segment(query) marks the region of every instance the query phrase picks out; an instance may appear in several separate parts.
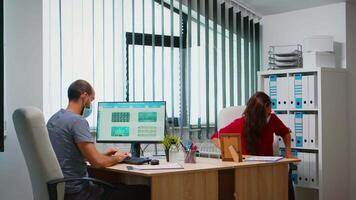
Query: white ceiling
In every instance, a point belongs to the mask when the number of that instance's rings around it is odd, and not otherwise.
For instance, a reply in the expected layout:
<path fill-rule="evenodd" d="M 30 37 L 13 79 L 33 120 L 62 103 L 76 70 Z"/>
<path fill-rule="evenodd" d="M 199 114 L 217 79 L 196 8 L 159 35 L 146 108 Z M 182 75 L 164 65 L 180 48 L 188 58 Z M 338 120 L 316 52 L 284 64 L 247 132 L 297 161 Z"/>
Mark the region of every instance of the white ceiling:
<path fill-rule="evenodd" d="M 347 0 L 236 0 L 244 5 L 253 10 L 258 14 L 262 15 L 262 16 L 280 13 L 296 10 L 314 7 L 316 7 L 329 4 L 341 2 L 345 2 Z"/>

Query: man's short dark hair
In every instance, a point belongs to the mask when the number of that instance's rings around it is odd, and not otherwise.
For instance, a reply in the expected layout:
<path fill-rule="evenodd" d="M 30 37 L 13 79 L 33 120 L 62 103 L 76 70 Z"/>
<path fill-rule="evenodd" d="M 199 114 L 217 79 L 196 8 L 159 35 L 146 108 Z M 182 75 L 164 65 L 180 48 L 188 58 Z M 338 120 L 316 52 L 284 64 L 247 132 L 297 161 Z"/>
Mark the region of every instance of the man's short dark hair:
<path fill-rule="evenodd" d="M 93 90 L 92 86 L 86 81 L 84 80 L 76 80 L 69 86 L 68 91 L 68 97 L 69 101 L 74 101 L 78 100 L 81 94 L 85 93 L 85 92 L 89 94 L 89 95 L 92 94 Z"/>

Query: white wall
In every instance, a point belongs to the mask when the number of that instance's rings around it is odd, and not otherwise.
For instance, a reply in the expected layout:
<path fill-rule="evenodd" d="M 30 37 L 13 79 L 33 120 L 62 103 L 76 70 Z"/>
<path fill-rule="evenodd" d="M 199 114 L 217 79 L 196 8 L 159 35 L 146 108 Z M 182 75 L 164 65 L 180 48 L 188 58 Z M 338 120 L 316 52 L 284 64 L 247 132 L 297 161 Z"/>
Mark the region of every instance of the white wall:
<path fill-rule="evenodd" d="M 356 87 L 355 89 L 356 83 L 356 58 L 355 54 L 356 50 L 356 25 L 355 21 L 356 17 L 356 2 L 352 3 L 347 3 L 346 12 L 347 19 L 346 20 L 346 39 L 347 43 L 346 47 L 347 51 L 347 57 L 348 79 L 348 107 L 349 131 L 350 137 L 349 141 L 350 141 L 349 145 L 350 151 L 350 161 L 351 167 L 350 165 L 351 172 L 350 181 L 351 181 L 350 185 L 351 191 L 351 196 L 350 194 L 352 200 L 356 199 L 356 165 L 356 124 L 355 126 L 356 118 L 356 104 L 355 106 L 356 98 Z"/>
<path fill-rule="evenodd" d="M 37 106 L 42 109 L 43 103 L 42 86 L 42 29 L 42 0 L 33 0 L 29 1 L 17 0 L 4 0 L 5 40 L 4 38 L 5 46 L 5 88 L 6 110 L 5 117 L 8 129 L 5 141 L 5 152 L 0 154 L 0 192 L 2 200 L 33 199 L 32 190 L 28 172 L 14 129 L 11 115 L 16 108 L 29 105 Z"/>
<path fill-rule="evenodd" d="M 345 54 L 346 46 L 346 32 L 345 34 L 346 26 L 345 3 L 338 3 L 325 6 L 317 7 L 279 14 L 264 16 L 261 21 L 263 27 L 262 32 L 263 54 L 263 59 L 264 67 L 266 67 L 268 62 L 267 58 L 268 56 L 268 46 L 273 45 L 303 44 L 304 38 L 314 35 L 329 35 L 333 36 L 336 43 L 335 48 L 336 58 L 338 61 L 338 67 L 346 68 L 346 52 Z"/>

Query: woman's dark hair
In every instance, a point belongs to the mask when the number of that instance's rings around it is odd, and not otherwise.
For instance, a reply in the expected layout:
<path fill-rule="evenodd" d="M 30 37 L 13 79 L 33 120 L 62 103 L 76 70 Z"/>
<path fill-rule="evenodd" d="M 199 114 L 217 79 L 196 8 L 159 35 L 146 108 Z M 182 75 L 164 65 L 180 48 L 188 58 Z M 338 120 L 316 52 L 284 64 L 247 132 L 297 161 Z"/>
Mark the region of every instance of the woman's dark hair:
<path fill-rule="evenodd" d="M 75 101 L 79 99 L 80 95 L 86 92 L 87 93 L 90 95 L 92 94 L 93 90 L 92 86 L 86 81 L 84 80 L 76 80 L 69 86 L 68 91 L 68 97 L 69 101 Z"/>
<path fill-rule="evenodd" d="M 246 108 L 244 112 L 245 120 L 244 134 L 246 139 L 247 147 L 248 152 L 249 150 L 249 154 L 255 154 L 256 152 L 256 145 L 259 141 L 260 138 L 262 134 L 263 129 L 265 126 L 267 122 L 267 117 L 266 108 L 271 105 L 271 101 L 268 95 L 263 92 L 257 92 L 248 100 Z"/>

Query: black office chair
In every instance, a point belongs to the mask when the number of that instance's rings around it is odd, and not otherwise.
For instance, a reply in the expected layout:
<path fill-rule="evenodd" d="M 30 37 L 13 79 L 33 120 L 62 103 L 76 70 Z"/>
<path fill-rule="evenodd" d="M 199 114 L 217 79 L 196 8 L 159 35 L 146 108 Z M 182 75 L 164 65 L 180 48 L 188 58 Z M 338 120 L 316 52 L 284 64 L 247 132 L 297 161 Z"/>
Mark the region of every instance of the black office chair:
<path fill-rule="evenodd" d="M 76 178 L 64 178 L 55 154 L 50 142 L 47 129 L 42 112 L 38 108 L 32 107 L 25 107 L 27 108 L 17 109 L 13 114 L 13 120 L 18 139 L 27 165 L 31 180 L 34 199 L 38 199 L 42 200 L 46 199 L 55 200 L 62 200 L 64 197 L 64 183 L 72 181 L 90 181 L 103 187 L 104 191 L 101 199 L 107 199 L 113 189 L 117 190 L 118 188 L 110 184 L 103 181 L 88 177 Z"/>

